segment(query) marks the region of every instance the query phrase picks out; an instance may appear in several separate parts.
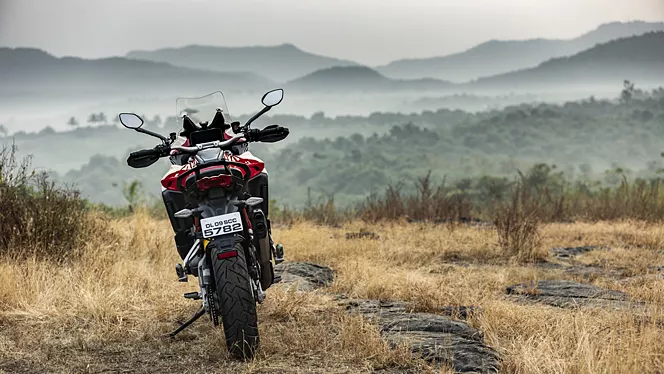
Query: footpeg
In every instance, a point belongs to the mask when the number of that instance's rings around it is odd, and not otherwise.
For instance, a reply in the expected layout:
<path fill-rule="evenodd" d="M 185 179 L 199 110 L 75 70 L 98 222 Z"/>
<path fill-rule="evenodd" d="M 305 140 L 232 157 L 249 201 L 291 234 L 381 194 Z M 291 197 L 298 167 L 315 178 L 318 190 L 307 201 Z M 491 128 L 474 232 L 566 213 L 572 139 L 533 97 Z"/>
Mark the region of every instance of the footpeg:
<path fill-rule="evenodd" d="M 184 294 L 184 298 L 188 299 L 199 300 L 202 298 L 198 292 L 189 292 Z"/>
<path fill-rule="evenodd" d="M 275 247 L 275 254 L 274 258 L 275 264 L 279 264 L 283 262 L 284 260 L 284 248 L 282 244 L 277 244 Z"/>
<path fill-rule="evenodd" d="M 188 282 L 188 277 L 186 274 L 182 265 L 178 263 L 175 267 L 179 282 Z"/>

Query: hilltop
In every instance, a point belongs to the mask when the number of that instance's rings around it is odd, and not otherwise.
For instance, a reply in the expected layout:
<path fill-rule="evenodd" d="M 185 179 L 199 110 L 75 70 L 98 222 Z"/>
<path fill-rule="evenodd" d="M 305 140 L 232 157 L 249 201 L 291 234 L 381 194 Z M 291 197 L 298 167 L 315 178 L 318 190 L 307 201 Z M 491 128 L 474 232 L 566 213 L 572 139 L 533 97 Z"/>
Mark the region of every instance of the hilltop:
<path fill-rule="evenodd" d="M 298 91 L 311 91 L 328 92 L 343 91 L 347 92 L 360 91 L 411 90 L 417 91 L 426 90 L 437 90 L 450 88 L 452 85 L 448 82 L 432 79 L 402 80 L 397 80 L 388 78 L 373 69 L 363 66 L 350 66 L 346 67 L 335 67 L 319 70 L 300 78 L 294 80 L 287 83 L 286 88 Z"/>
<path fill-rule="evenodd" d="M 101 96 L 113 93 L 127 94 L 153 92 L 186 92 L 195 88 L 198 93 L 201 89 L 210 90 L 226 87 L 230 90 L 252 90 L 270 86 L 270 80 L 248 72 L 223 73 L 197 70 L 173 66 L 169 64 L 134 60 L 118 57 L 98 59 L 87 59 L 72 57 L 58 58 L 42 50 L 30 48 L 0 48 L 0 79 L 3 83 L 0 87 L 0 94 L 32 94 L 39 95 L 47 93 L 59 95 L 82 95 L 97 94 Z"/>
<path fill-rule="evenodd" d="M 511 89 L 562 86 L 568 87 L 578 85 L 605 84 L 619 84 L 624 78 L 644 84 L 664 84 L 664 31 L 648 33 L 640 36 L 624 38 L 604 43 L 570 57 L 561 57 L 544 62 L 537 67 L 480 79 L 470 85 L 472 87 Z"/>
<path fill-rule="evenodd" d="M 643 34 L 654 31 L 664 31 L 664 22 L 651 23 L 639 21 L 625 23 L 615 22 L 601 25 L 596 29 L 576 38 L 568 40 L 544 39 L 512 40 L 491 40 L 459 53 L 446 56 L 418 59 L 406 59 L 395 61 L 385 66 L 377 67 L 378 71 L 389 77 L 407 79 L 427 77 L 437 78 L 457 82 L 462 82 L 521 69 L 533 67 L 547 60 L 554 58 L 573 55 L 590 48 L 599 43 L 605 43 L 615 39 Z"/>
<path fill-rule="evenodd" d="M 170 63 L 177 66 L 223 72 L 247 71 L 270 78 L 275 81 L 284 82 L 308 74 L 317 70 L 337 66 L 352 66 L 357 65 L 355 62 L 317 55 L 302 50 L 291 44 L 284 44 L 275 46 L 225 47 L 191 45 L 179 48 L 169 48 L 150 51 L 130 51 L 125 57 L 136 59 Z"/>

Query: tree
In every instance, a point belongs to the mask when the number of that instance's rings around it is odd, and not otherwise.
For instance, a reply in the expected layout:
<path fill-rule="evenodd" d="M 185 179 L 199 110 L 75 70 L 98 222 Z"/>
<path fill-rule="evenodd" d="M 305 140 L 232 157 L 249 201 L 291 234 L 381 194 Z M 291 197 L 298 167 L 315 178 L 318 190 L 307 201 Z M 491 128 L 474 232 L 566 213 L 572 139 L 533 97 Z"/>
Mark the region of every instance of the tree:
<path fill-rule="evenodd" d="M 106 113 L 100 112 L 97 117 L 98 121 L 99 122 L 103 123 L 107 122 L 107 118 L 105 114 Z"/>
<path fill-rule="evenodd" d="M 158 115 L 155 115 L 151 123 L 153 125 L 157 127 L 161 127 L 162 123 L 162 121 L 161 117 L 157 114 Z"/>
<path fill-rule="evenodd" d="M 129 211 L 132 212 L 142 199 L 142 184 L 139 180 L 134 180 L 130 183 L 124 183 L 123 190 L 123 194 L 125 198 L 129 205 L 128 206 Z"/>
<path fill-rule="evenodd" d="M 97 114 L 93 113 L 91 114 L 90 114 L 87 121 L 89 122 L 87 123 L 95 123 L 99 121 Z"/>
<path fill-rule="evenodd" d="M 628 80 L 624 80 L 623 86 L 623 90 L 621 92 L 620 101 L 625 104 L 628 104 L 631 100 L 633 96 L 634 92 L 634 83 L 633 83 Z"/>
<path fill-rule="evenodd" d="M 174 128 L 178 126 L 179 122 L 177 117 L 173 116 L 167 116 L 163 124 L 163 127 L 168 128 Z"/>
<path fill-rule="evenodd" d="M 72 116 L 67 123 L 69 125 L 73 127 L 75 127 L 79 125 L 79 123 L 76 118 Z"/>
<path fill-rule="evenodd" d="M 311 122 L 317 124 L 323 124 L 325 120 L 325 113 L 321 111 L 319 111 L 312 114 L 311 118 Z"/>

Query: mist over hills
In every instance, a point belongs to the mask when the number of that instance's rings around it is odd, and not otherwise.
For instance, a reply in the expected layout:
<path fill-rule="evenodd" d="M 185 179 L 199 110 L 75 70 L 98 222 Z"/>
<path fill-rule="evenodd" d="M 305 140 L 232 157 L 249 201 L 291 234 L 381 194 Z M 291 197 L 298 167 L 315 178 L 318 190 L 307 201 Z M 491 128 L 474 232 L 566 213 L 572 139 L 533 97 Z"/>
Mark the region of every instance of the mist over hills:
<path fill-rule="evenodd" d="M 222 72 L 249 71 L 279 82 L 285 82 L 321 69 L 337 66 L 354 66 L 359 64 L 354 62 L 313 54 L 302 50 L 291 44 L 284 44 L 276 46 L 223 47 L 191 45 L 179 48 L 170 48 L 151 51 L 130 51 L 125 57 L 135 59 L 169 63 L 176 66 Z"/>
<path fill-rule="evenodd" d="M 535 89 L 542 86 L 553 87 L 598 84 L 614 84 L 626 79 L 649 85 L 664 83 L 664 30 L 633 37 L 624 38 L 604 43 L 570 57 L 563 57 L 549 60 L 533 68 L 518 71 L 480 79 L 467 86 L 477 88 L 508 88 L 515 89 L 520 88 Z"/>
<path fill-rule="evenodd" d="M 664 43 L 660 32 L 653 35 L 647 34 L 598 45 L 573 55 L 534 63 L 532 67 L 462 83 L 454 83 L 433 78 L 409 79 L 395 79 L 375 69 L 346 61 L 309 54 L 289 44 L 272 47 L 223 48 L 194 46 L 149 52 L 130 52 L 129 57 L 142 53 L 184 56 L 188 62 L 202 65 L 197 68 L 181 67 L 167 63 L 120 57 L 89 59 L 70 57 L 58 58 L 41 50 L 30 48 L 0 48 L 0 122 L 12 130 L 25 127 L 35 129 L 48 125 L 65 124 L 69 117 L 86 115 L 92 111 L 113 111 L 136 106 L 147 112 L 159 112 L 178 96 L 200 96 L 216 90 L 224 90 L 235 113 L 254 111 L 261 94 L 277 86 L 285 87 L 290 97 L 281 109 L 289 114 L 308 114 L 318 111 L 336 114 L 366 114 L 378 110 L 398 109 L 405 111 L 455 106 L 454 102 L 468 103 L 466 98 L 416 103 L 421 98 L 459 97 L 454 95 L 502 96 L 506 94 L 533 95 L 540 100 L 558 101 L 592 96 L 609 97 L 619 91 L 623 79 L 634 81 L 640 89 L 663 83 L 664 65 L 660 52 Z M 510 46 L 530 46 L 541 53 L 540 42 L 554 42 L 558 45 L 586 45 L 624 33 L 626 28 L 636 33 L 645 29 L 664 26 L 656 23 L 634 22 L 608 24 L 571 41 L 536 40 L 516 42 L 486 42 L 483 48 L 491 47 L 498 53 L 525 58 Z M 250 71 L 267 67 L 277 74 L 292 75 L 302 70 L 315 69 L 281 84 Z M 216 57 L 225 55 L 232 64 L 222 64 L 224 69 L 231 66 L 245 71 L 225 72 L 204 70 L 206 64 L 216 64 Z M 27 111 L 34 106 L 40 106 L 40 112 Z M 482 103 L 476 102 L 471 107 L 486 108 Z M 50 117 L 37 118 L 36 114 L 47 113 Z M 484 61 L 480 52 L 475 61 Z M 205 53 L 212 53 L 212 58 L 204 58 Z M 270 53 L 281 57 L 270 58 Z M 264 65 L 266 59 L 274 62 Z"/>
<path fill-rule="evenodd" d="M 458 84 L 435 79 L 398 80 L 389 78 L 370 68 L 361 66 L 347 67 L 337 67 L 320 70 L 289 82 L 285 87 L 293 91 L 310 92 L 356 92 L 423 91 L 427 90 L 457 92 L 472 92 L 485 89 L 502 91 L 527 90 L 538 92 L 568 88 L 572 90 L 582 87 L 605 86 L 618 87 L 624 79 L 635 81 L 642 85 L 664 84 L 664 30 L 616 40 L 601 44 L 571 56 L 551 59 L 531 68 L 479 79 L 468 83 Z"/>
<path fill-rule="evenodd" d="M 391 79 L 368 67 L 362 66 L 348 66 L 346 67 L 335 67 L 319 70 L 300 78 L 294 80 L 287 83 L 285 88 L 295 91 L 306 92 L 319 92 L 323 93 L 328 92 L 361 91 L 380 91 L 391 90 L 395 91 L 406 90 L 443 90 L 451 87 L 451 83 L 433 79 L 403 80 Z"/>
<path fill-rule="evenodd" d="M 554 58 L 573 55 L 594 46 L 599 43 L 604 43 L 614 39 L 644 34 L 651 31 L 664 31 L 664 22 L 658 22 L 652 23 L 639 21 L 625 23 L 615 22 L 601 25 L 596 29 L 571 40 L 534 39 L 505 41 L 495 40 L 488 41 L 460 53 L 445 56 L 420 59 L 408 59 L 398 60 L 376 69 L 386 76 L 394 78 L 411 79 L 427 77 L 459 82 L 463 82 L 471 80 L 536 66 L 544 61 Z"/>
<path fill-rule="evenodd" d="M 177 67 L 164 63 L 134 60 L 118 57 L 91 60 L 73 57 L 57 58 L 42 50 L 29 48 L 0 48 L 0 94 L 13 95 L 42 95 L 46 94 L 67 95 L 98 95 L 102 96 L 116 93 L 127 94 L 156 92 L 165 93 L 172 93 L 210 91 L 225 87 L 229 90 L 261 90 L 272 85 L 266 78 L 248 72 L 225 73 L 197 70 Z"/>

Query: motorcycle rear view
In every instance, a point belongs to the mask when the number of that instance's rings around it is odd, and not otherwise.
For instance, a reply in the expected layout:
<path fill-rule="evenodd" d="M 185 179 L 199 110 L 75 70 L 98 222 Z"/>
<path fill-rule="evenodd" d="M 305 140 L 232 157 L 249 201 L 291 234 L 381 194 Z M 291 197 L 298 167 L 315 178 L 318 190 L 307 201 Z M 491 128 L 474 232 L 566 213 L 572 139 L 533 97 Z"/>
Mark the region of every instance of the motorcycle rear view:
<path fill-rule="evenodd" d="M 131 153 L 127 161 L 130 167 L 140 168 L 152 165 L 159 159 L 170 155 L 175 151 L 187 157 L 187 162 L 180 167 L 174 167 L 162 180 L 162 188 L 170 193 L 180 194 L 186 205 L 172 215 L 171 219 L 185 219 L 192 225 L 183 231 L 192 244 L 183 259 L 183 263 L 175 265 L 178 280 L 186 283 L 190 274 L 199 279 L 199 291 L 185 294 L 185 298 L 202 301 L 201 310 L 169 335 L 174 336 L 207 313 L 216 327 L 221 319 L 228 349 L 233 357 L 246 359 L 253 357 L 259 345 L 259 339 L 256 303 L 262 303 L 265 298 L 265 290 L 278 281 L 274 274 L 274 265 L 283 261 L 283 246 L 273 246 L 269 231 L 269 222 L 261 208 L 264 198 L 249 195 L 247 186 L 250 181 L 261 175 L 264 165 L 262 161 L 233 153 L 234 147 L 252 142 L 277 142 L 289 135 L 289 129 L 279 126 L 269 126 L 261 130 L 251 128 L 251 123 L 283 100 L 283 90 L 278 89 L 266 93 L 262 100 L 265 107 L 242 126 L 237 122 L 227 125 L 228 111 L 225 105 L 209 99 L 218 93 L 199 98 L 217 104 L 214 111 L 189 108 L 181 113 L 183 124 L 189 145 L 175 146 L 176 132 L 166 137 L 143 128 L 143 120 L 134 113 L 123 113 L 118 116 L 125 127 L 159 138 L 162 143 L 154 148 Z M 228 136 L 224 131 L 232 127 L 236 135 Z M 206 113 L 213 114 L 213 118 L 205 118 Z M 198 123 L 189 117 L 195 115 Z"/>

